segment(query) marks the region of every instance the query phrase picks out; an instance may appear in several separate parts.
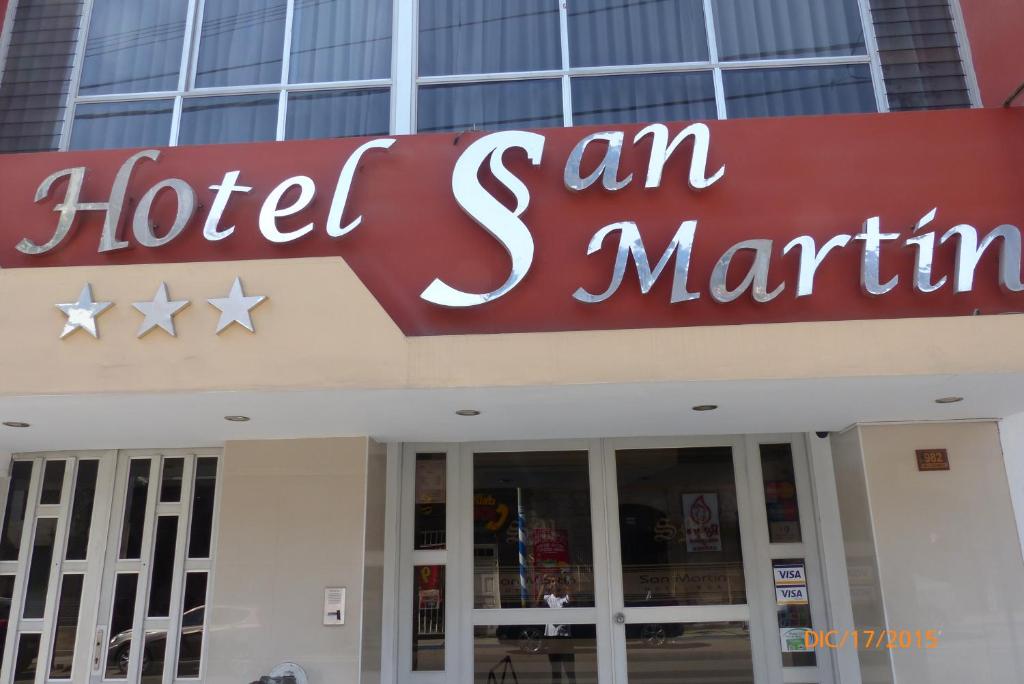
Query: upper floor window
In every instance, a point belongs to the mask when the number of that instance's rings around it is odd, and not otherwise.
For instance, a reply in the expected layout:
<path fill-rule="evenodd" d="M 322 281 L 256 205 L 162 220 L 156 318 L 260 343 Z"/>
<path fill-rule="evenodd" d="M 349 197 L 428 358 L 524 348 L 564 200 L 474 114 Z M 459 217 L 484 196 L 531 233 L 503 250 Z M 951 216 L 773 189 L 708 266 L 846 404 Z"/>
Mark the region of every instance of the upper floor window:
<path fill-rule="evenodd" d="M 441 131 L 858 112 L 970 105 L 971 75 L 960 58 L 961 30 L 946 0 L 924 8 L 915 0 L 64 0 L 59 15 L 50 11 L 46 0 L 18 0 L 0 90 L 0 151 L 177 145 Z"/>
<path fill-rule="evenodd" d="M 859 0 L 521 0 L 419 0 L 418 130 L 423 131 L 473 128 L 494 129 L 539 126 L 875 111 L 877 106 Z"/>
<path fill-rule="evenodd" d="M 156 2 L 133 0 L 94 0 L 86 39 L 69 145 L 71 149 L 244 141 L 385 134 L 390 130 L 391 3 L 356 0 L 167 0 Z"/>

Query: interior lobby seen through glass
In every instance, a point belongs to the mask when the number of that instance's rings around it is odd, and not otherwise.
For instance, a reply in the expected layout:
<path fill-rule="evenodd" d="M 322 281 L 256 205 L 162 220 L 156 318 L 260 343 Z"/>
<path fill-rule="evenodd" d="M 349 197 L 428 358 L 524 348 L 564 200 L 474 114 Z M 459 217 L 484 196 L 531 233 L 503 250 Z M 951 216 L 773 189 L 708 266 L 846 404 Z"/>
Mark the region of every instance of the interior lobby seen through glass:
<path fill-rule="evenodd" d="M 616 453 L 624 601 L 627 607 L 647 607 L 746 603 L 746 596 L 732 452 L 729 447 L 703 447 L 697 448 L 640 449 L 621 450 Z"/>
<path fill-rule="evenodd" d="M 588 455 L 586 451 L 550 452 L 477 453 L 474 457 L 474 608 L 514 608 L 547 607 L 547 597 L 554 593 L 565 600 L 563 607 L 594 606 L 593 556 Z"/>
<path fill-rule="evenodd" d="M 446 453 L 421 453 L 416 455 L 415 474 L 416 504 L 414 518 L 414 548 L 418 550 L 446 548 Z"/>

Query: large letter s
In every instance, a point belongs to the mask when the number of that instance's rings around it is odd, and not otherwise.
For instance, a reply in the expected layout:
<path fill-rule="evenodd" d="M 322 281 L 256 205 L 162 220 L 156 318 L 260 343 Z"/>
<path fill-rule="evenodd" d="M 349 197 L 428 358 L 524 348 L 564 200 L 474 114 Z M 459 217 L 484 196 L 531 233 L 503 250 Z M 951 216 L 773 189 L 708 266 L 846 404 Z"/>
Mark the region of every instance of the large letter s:
<path fill-rule="evenodd" d="M 477 294 L 458 291 L 437 278 L 421 293 L 421 298 L 438 305 L 449 307 L 468 307 L 483 304 L 503 296 L 520 282 L 531 266 L 534 253 L 533 239 L 526 225 L 518 218 L 528 207 L 530 195 L 526 185 L 503 165 L 502 156 L 507 149 L 518 148 L 524 149 L 534 167 L 540 164 L 545 140 L 542 135 L 521 131 L 507 131 L 487 135 L 472 143 L 459 158 L 453 171 L 452 186 L 454 196 L 461 208 L 479 225 L 501 243 L 511 258 L 512 266 L 509 276 L 503 285 L 489 293 Z M 516 206 L 511 212 L 480 185 L 478 177 L 479 169 L 489 156 L 491 174 L 515 196 Z"/>

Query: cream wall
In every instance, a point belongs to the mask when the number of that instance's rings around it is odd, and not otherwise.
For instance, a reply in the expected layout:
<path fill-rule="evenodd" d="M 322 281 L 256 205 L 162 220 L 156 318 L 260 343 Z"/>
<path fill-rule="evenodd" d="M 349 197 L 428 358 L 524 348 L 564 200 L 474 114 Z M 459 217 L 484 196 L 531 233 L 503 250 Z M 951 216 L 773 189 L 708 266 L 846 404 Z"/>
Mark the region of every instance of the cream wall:
<path fill-rule="evenodd" d="M 1024 569 L 996 422 L 861 426 L 849 440 L 857 440 L 863 455 L 864 493 L 860 494 L 854 444 L 839 442 L 837 450 L 837 481 L 841 499 L 848 498 L 843 523 L 849 554 L 868 557 L 868 528 L 872 533 L 888 629 L 940 630 L 937 649 L 901 649 L 891 652 L 897 684 L 962 684 L 966 682 L 1024 682 Z M 914 451 L 923 448 L 947 448 L 951 466 L 950 471 L 918 472 Z M 870 504 L 871 526 L 867 525 L 853 501 Z M 851 564 L 851 590 L 859 580 Z"/>
<path fill-rule="evenodd" d="M 334 439 L 248 442 L 230 442 L 225 445 L 216 555 L 210 604 L 207 674 L 208 684 L 248 684 L 282 661 L 294 661 L 306 670 L 310 684 L 359 682 L 361 669 L 379 670 L 379 644 L 376 665 L 361 660 L 374 657 L 373 636 L 364 634 L 380 624 L 379 557 L 383 544 L 383 525 L 377 520 L 384 497 L 379 496 L 384 478 L 380 448 L 365 437 Z M 331 586 L 347 587 L 346 623 L 341 626 L 322 626 L 323 588 Z M 367 508 L 368 483 L 375 499 Z M 370 573 L 365 570 L 369 552 L 373 554 Z"/>
<path fill-rule="evenodd" d="M 1024 335 L 1024 316 L 986 316 L 493 335 L 463 335 L 407 338 L 344 261 L 337 257 L 253 261 L 0 270 L 0 300 L 16 303 L 0 308 L 0 396 L 122 392 L 181 392 L 235 389 L 488 387 L 664 381 L 803 378 L 832 378 L 1024 372 L 1024 355 L 1017 353 L 1016 341 Z M 225 296 L 235 276 L 241 276 L 247 293 L 269 297 L 252 312 L 256 335 L 236 325 L 216 336 L 217 311 L 205 300 Z M 143 317 L 130 304 L 151 299 L 160 282 L 167 282 L 171 298 L 192 300 L 175 318 L 177 338 L 156 330 L 139 340 L 135 336 Z M 92 283 L 94 298 L 115 304 L 98 318 L 99 341 L 78 330 L 63 341 L 58 338 L 66 318 L 54 304 L 75 300 L 86 282 Z"/>

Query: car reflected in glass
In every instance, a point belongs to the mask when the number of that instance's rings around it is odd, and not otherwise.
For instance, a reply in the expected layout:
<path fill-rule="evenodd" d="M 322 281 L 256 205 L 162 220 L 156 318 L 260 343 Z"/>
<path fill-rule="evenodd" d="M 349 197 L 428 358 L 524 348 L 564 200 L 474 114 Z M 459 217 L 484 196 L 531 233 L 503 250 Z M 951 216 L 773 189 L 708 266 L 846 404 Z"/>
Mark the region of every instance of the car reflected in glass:
<path fill-rule="evenodd" d="M 198 666 L 202 651 L 202 645 L 205 617 L 205 606 L 199 606 L 183 613 L 179 648 L 178 669 L 191 664 L 191 669 L 198 671 Z M 146 631 L 141 659 L 140 671 L 142 675 L 161 675 L 165 657 L 167 631 L 162 629 Z M 126 630 L 113 636 L 108 647 L 108 662 L 115 662 L 121 674 L 127 675 L 131 653 L 132 630 Z"/>

